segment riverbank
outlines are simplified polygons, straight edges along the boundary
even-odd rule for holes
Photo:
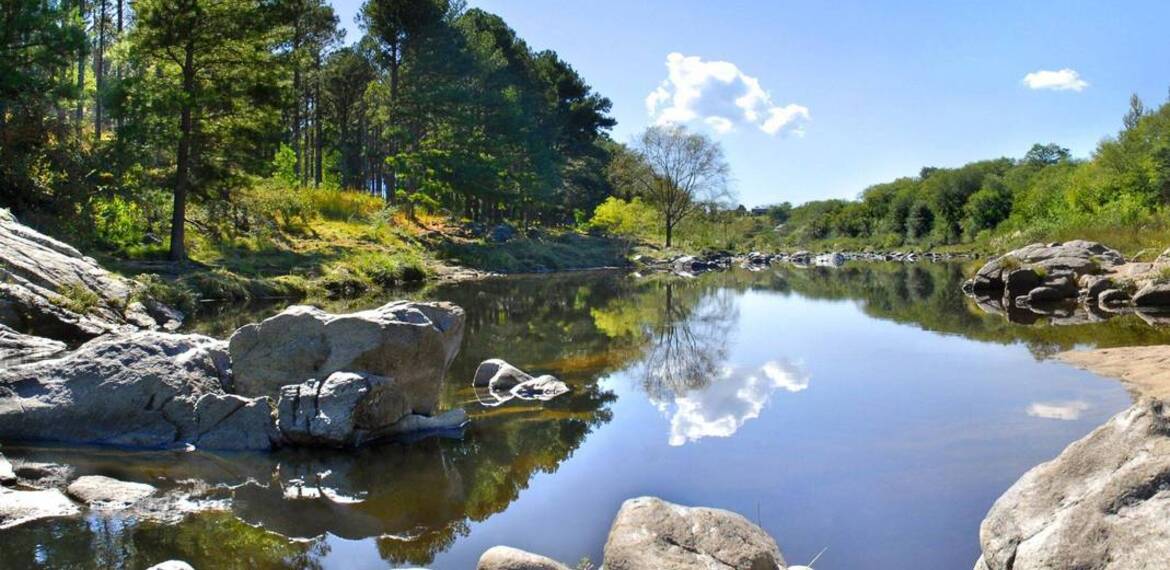
[[[1101,349],[1085,351],[1070,351],[1058,354],[1056,359],[1099,375],[1118,379],[1137,398],[1147,397],[1165,401],[1170,399],[1170,345],[1160,345]]]

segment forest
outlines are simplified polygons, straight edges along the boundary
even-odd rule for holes
[[[443,212],[475,222],[563,225],[585,218],[612,191],[604,173],[613,146],[608,137],[611,104],[553,51],[533,51],[501,18],[455,0],[391,0],[366,3],[358,19],[364,35],[350,42],[327,0],[13,0],[0,13],[0,203],[24,219],[78,243],[122,255],[187,260],[192,245],[219,244],[279,231],[330,208],[367,212],[385,206],[407,220],[429,212]]]

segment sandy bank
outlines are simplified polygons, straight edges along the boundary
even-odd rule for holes
[[[1071,351],[1058,354],[1058,359],[1083,369],[1102,375],[1120,379],[1127,388],[1136,395],[1152,397],[1161,400],[1170,400],[1170,345],[1113,348],[1084,351]]]

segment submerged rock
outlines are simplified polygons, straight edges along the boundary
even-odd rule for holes
[[[499,405],[513,399],[548,401],[569,391],[569,386],[552,375],[543,375],[535,378],[501,359],[490,359],[482,362],[477,368],[472,382],[473,387],[484,391],[492,400],[483,403],[492,406]]]
[[[613,523],[605,548],[604,567],[609,570],[632,570],[653,569],[670,570],[720,568],[743,570],[785,569],[786,564],[774,540],[761,529],[739,514],[719,509],[680,506],[652,497],[641,497],[625,501]]]
[[[74,515],[80,512],[77,506],[70,501],[61,491],[54,489],[29,491],[0,488],[0,531],[39,519]]]
[[[405,400],[408,411],[425,414],[433,412],[441,392],[444,377],[460,346],[464,327],[464,311],[457,306],[447,303],[394,302],[376,309],[343,315],[333,315],[313,307],[294,306],[260,323],[242,327],[231,336],[229,346],[235,379],[235,393],[251,397],[277,394],[283,386],[302,383],[312,379],[324,379],[335,372],[348,372],[392,378]]]
[[[154,332],[140,332],[98,339],[61,358],[17,366],[0,372],[0,440],[47,441],[149,447],[164,447],[182,443],[198,444],[221,424],[198,421],[195,404],[206,394],[222,394],[224,386],[230,383],[230,371],[224,343],[208,337]]]
[[[506,546],[495,546],[484,552],[477,563],[476,570],[570,570],[568,567],[550,558]]]
[[[135,503],[152,495],[157,491],[155,487],[142,483],[127,482],[103,476],[92,475],[80,477],[69,485],[66,491],[68,495],[92,508],[107,510],[118,510],[127,508]]]
[[[1170,472],[1170,414],[1159,401],[1146,399],[1116,416],[1084,438],[1070,445],[1056,459],[1033,468],[997,500],[980,527],[981,563],[989,570],[1034,570],[1056,568],[1161,568],[1170,556],[1170,525],[1166,525],[1166,513],[1170,511],[1170,491],[1166,488]]]

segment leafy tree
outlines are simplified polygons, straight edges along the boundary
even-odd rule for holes
[[[241,154],[257,152],[254,136],[258,126],[247,120],[275,107],[276,67],[273,58],[273,48],[278,37],[267,5],[257,0],[140,0],[136,5],[138,21],[128,40],[141,75],[136,86],[136,95],[150,101],[140,111],[139,121],[149,121],[156,115],[178,119],[178,130],[172,135],[174,147],[173,204],[171,226],[170,258],[178,262],[186,259],[185,230],[188,197],[196,186],[232,174],[231,169]],[[206,161],[205,152],[210,149],[220,150],[222,161]]]
[[[642,197],[658,210],[664,227],[667,247],[672,245],[674,229],[684,220],[705,205],[718,204],[730,198],[729,182],[730,168],[724,157],[722,146],[702,134],[692,133],[680,126],[655,126],[647,129],[635,143],[632,156],[614,164],[619,184],[630,188],[631,192]]]
[[[1045,166],[1070,160],[1071,155],[1069,150],[1054,143],[1043,145],[1037,143],[1032,146],[1023,159],[1024,163],[1035,166]]]

